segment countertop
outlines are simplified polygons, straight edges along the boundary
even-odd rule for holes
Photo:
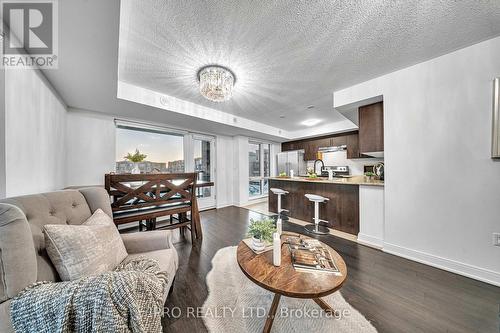
[[[271,177],[270,179],[274,180],[283,181],[311,182],[316,183],[327,183],[338,184],[357,185],[380,186],[384,186],[384,181],[374,179],[370,180],[364,179],[366,178],[362,175],[358,176],[354,176],[347,178],[335,178],[332,180],[328,180],[328,178],[319,178],[297,177],[289,178],[291,177]]]

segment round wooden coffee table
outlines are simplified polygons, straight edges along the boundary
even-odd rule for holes
[[[273,265],[273,250],[260,254],[255,254],[243,241],[239,243],[237,250],[237,260],[240,267],[244,274],[253,282],[263,288],[275,293],[274,297],[264,328],[263,332],[270,332],[281,296],[306,299],[311,299],[327,312],[333,313],[333,309],[325,302],[320,298],[328,295],[340,289],[347,277],[347,270],[345,262],[337,252],[327,245],[322,243],[330,252],[341,274],[340,276],[328,273],[320,272],[312,272],[296,271],[292,265],[291,260],[291,255],[287,244],[282,244],[282,255],[281,264],[278,268]],[[299,236],[298,234],[288,232],[284,232],[281,238],[283,243],[287,236]],[[304,235],[299,235],[305,239],[310,238]]]

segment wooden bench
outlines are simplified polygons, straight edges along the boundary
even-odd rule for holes
[[[115,225],[138,221],[140,223],[145,220],[149,229],[156,229],[156,219],[160,217],[179,215],[178,222],[174,223],[171,217],[171,224],[162,227],[162,229],[189,228],[191,232],[192,241],[202,238],[200,219],[195,192],[197,173],[163,173],[161,174],[105,174],[105,187],[111,198],[111,204]],[[187,219],[188,211],[191,218]]]

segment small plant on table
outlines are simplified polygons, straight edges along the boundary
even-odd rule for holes
[[[259,251],[264,250],[266,242],[272,243],[273,237],[273,233],[276,232],[276,228],[272,219],[267,219],[255,220],[251,219],[249,228],[248,232],[248,236],[252,237],[252,245],[254,250]]]

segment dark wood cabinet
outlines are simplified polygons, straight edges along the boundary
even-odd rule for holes
[[[328,138],[318,138],[320,139],[316,139],[310,140],[306,142],[304,158],[306,160],[316,160],[317,158],[317,154],[319,150],[319,148],[323,147],[327,147],[331,145],[330,139]]]
[[[355,158],[359,157],[358,140],[357,141],[358,131],[322,137],[301,140],[286,142],[282,143],[282,151],[298,150],[303,149],[304,151],[304,160],[316,160],[319,148],[324,147],[347,145],[347,150],[348,158]]]
[[[315,141],[308,141],[304,143],[304,149],[305,153],[304,154],[304,160],[315,160],[316,158],[316,153],[318,149],[318,147]]]
[[[358,132],[353,132],[355,133],[348,134],[346,137],[347,141],[346,146],[347,144],[347,159],[353,159],[358,158],[360,157],[359,146]]]
[[[291,149],[292,145],[292,142],[284,142],[283,144],[282,142],[281,149],[283,151],[289,151],[294,149]]]
[[[384,137],[383,114],[383,102],[373,103],[359,108],[359,150],[360,154],[371,152],[377,152],[384,151]]]
[[[337,146],[346,145],[347,143],[347,137],[346,135],[342,135],[340,136],[336,136],[331,138],[328,146]]]
[[[300,149],[298,143],[294,141],[290,141],[292,142],[286,142],[282,143],[282,151],[291,151]]]

